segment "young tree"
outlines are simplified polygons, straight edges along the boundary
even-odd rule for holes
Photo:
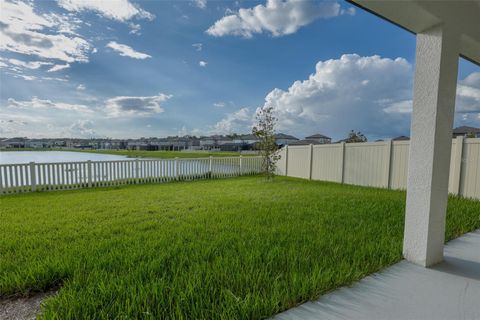
[[[273,107],[264,106],[264,107],[258,109],[256,115],[256,120],[252,132],[258,139],[258,148],[262,157],[262,171],[267,180],[272,180],[275,174],[276,166],[276,162],[280,159],[280,155],[276,152],[278,148],[275,139],[275,127],[277,119],[273,114]]]
[[[356,132],[353,130],[351,130],[345,142],[351,143],[354,142],[367,142],[367,139],[365,135],[360,132]]]

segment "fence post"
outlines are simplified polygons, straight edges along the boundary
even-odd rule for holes
[[[31,191],[36,191],[36,177],[35,162],[31,162],[29,163],[30,169],[30,175]],[[0,182],[1,184],[1,180]]]
[[[239,175],[242,175],[243,171],[242,170],[242,160],[243,158],[241,154],[239,157],[239,171],[240,171]]]
[[[452,179],[453,179],[452,186],[452,190],[455,195],[459,195],[460,191],[461,174],[462,164],[463,163],[462,159],[463,153],[464,137],[462,136],[457,136],[456,139],[455,148],[453,149],[454,155],[454,163]]]
[[[390,181],[391,165],[392,145],[393,143],[391,139],[386,141],[385,148],[384,159],[385,159],[384,184],[385,188],[390,189]]]
[[[286,145],[285,148],[285,168],[284,173],[285,171],[285,176],[288,176],[288,145]]]
[[[88,160],[87,163],[87,179],[89,189],[91,186],[92,188],[92,164],[91,160]]]
[[[179,180],[179,170],[178,161],[178,157],[175,157],[175,180]]]
[[[309,147],[309,180],[313,179],[312,178],[312,174],[313,160],[313,144],[310,144]]]
[[[212,168],[213,166],[213,158],[211,155],[209,158],[209,170],[210,178],[214,177],[213,176]]]
[[[343,184],[345,180],[345,152],[346,146],[345,142],[341,142],[340,144],[341,150],[341,155],[340,174],[340,183],[342,183]]]
[[[138,184],[139,182],[139,168],[140,170],[139,165],[139,159],[135,159],[135,183]]]

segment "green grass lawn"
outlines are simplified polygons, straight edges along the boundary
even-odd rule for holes
[[[46,301],[42,315],[48,319],[251,319],[264,318],[341,286],[350,284],[401,259],[405,196],[403,192],[278,177],[274,182],[265,182],[261,177],[244,177],[232,179],[190,182],[12,195],[0,198],[0,295],[4,297],[29,294],[59,286],[60,293]],[[446,238],[450,239],[480,227],[480,202],[451,197],[449,201]]]
[[[72,149],[50,148],[41,149],[29,148],[22,148],[18,149],[10,148],[8,149],[0,149],[0,151],[4,152],[11,151],[69,151],[78,152],[97,153],[104,154],[121,155],[131,157],[154,158],[191,158],[218,157],[233,157],[241,155],[239,152],[193,152],[171,151],[147,151],[125,150],[90,150]],[[255,154],[245,154],[242,156],[255,156]]]

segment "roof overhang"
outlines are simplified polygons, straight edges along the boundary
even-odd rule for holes
[[[460,36],[460,55],[466,59],[480,65],[480,0],[461,1],[445,0],[430,1],[418,0],[347,0],[347,1],[364,9],[389,21],[415,34],[420,33],[433,27],[438,25],[443,24],[455,30]]]

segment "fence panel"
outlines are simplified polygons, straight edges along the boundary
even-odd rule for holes
[[[349,184],[380,187],[385,186],[384,183],[386,180],[385,171],[384,169],[387,164],[387,160],[385,156],[386,143],[353,143],[345,145],[344,182]]]
[[[480,139],[466,139],[464,146],[462,160],[462,166],[460,184],[460,194],[465,197],[475,198],[480,199]]]
[[[381,141],[383,142],[321,145],[309,146],[291,146],[281,150],[280,154],[285,156],[285,161],[279,162],[277,171],[289,176],[309,179],[339,182],[356,185],[401,189],[407,189],[407,182],[409,151],[409,141]],[[448,189],[450,193],[457,194],[462,196],[480,199],[480,138],[474,138],[464,139],[460,137],[452,140],[452,146]]]
[[[310,176],[309,170],[310,168],[310,146],[289,146],[288,149],[288,156],[287,160],[288,166],[288,176],[308,179]]]
[[[405,190],[407,186],[408,159],[409,155],[409,141],[393,141],[392,146],[390,180],[390,188],[394,189],[398,189]]]
[[[343,150],[343,144],[332,144],[330,145],[317,145],[313,146],[312,163],[312,173],[311,178],[315,180],[331,181],[336,182],[342,182]]]

